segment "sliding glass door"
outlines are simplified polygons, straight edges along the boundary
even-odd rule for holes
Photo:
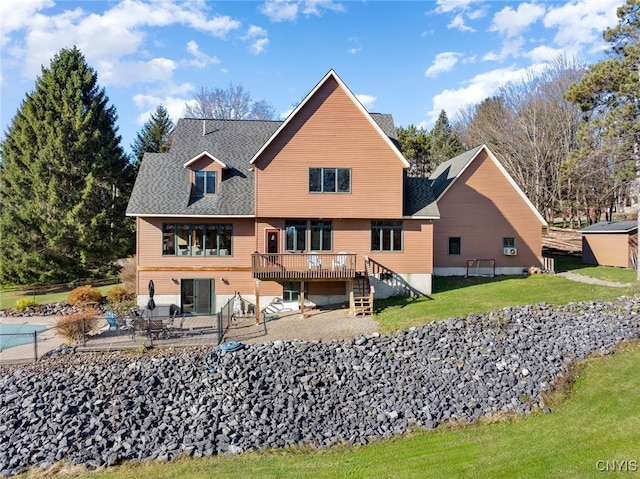
[[[215,309],[214,280],[210,279],[181,279],[181,309],[183,313],[189,313],[199,315],[209,315],[214,313]]]

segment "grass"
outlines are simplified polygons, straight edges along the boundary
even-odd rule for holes
[[[595,299],[610,300],[623,295],[631,295],[640,292],[640,288],[635,285],[625,288],[615,288],[576,282],[555,275],[533,275],[488,278],[434,277],[432,296],[415,299],[407,298],[393,298],[375,303],[380,332],[391,332],[429,322],[451,317],[465,317],[471,313],[484,313],[505,307],[544,302],[551,304],[564,304],[571,301],[585,301]]]
[[[188,458],[166,463],[151,462],[128,464],[93,473],[81,472],[76,476],[94,479],[158,479],[178,477],[188,479],[253,477],[314,479],[329,478],[513,478],[597,478],[619,476],[611,472],[602,472],[601,468],[619,466],[621,477],[640,477],[640,450],[637,445],[640,428],[640,375],[636,372],[640,359],[640,343],[625,345],[612,355],[588,359],[574,368],[576,379],[571,388],[549,400],[553,411],[549,414],[535,413],[525,417],[509,417],[495,423],[487,422],[459,427],[440,427],[432,431],[420,431],[358,447],[338,447],[320,451],[291,449],[229,456],[218,456],[198,459]]]
[[[14,307],[17,300],[21,298],[30,297],[34,299],[37,304],[44,304],[48,303],[61,302],[66,300],[70,292],[71,291],[64,291],[40,295],[26,295],[20,291],[5,291],[0,291],[0,309],[5,309]],[[105,297],[109,290],[115,286],[114,284],[111,285],[96,287]]]

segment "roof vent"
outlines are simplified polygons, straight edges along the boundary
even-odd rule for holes
[[[203,125],[202,136],[204,137],[206,133],[206,121],[207,120],[203,119]]]

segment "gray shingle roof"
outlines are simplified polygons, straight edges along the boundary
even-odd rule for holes
[[[180,119],[175,128],[173,141],[170,151],[166,153],[145,153],[128,205],[127,214],[133,216],[253,216],[255,212],[254,175],[248,162],[281,125],[282,121],[243,120]],[[182,165],[205,151],[227,165],[229,169],[223,171],[223,178],[218,195],[192,199],[189,171]],[[405,185],[404,210],[407,216],[439,216],[426,179],[406,178]],[[391,115],[372,113],[371,116],[396,146],[398,146],[395,126]]]
[[[458,176],[471,160],[475,157],[478,152],[485,145],[480,145],[440,164],[430,176],[432,183],[433,194],[436,199],[439,199],[440,197],[447,188]]]
[[[599,222],[584,228],[579,231],[582,233],[588,233],[586,234],[595,233],[629,233],[636,229],[637,229],[638,225],[637,221],[620,221],[618,222]]]

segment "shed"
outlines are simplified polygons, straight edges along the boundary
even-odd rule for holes
[[[638,232],[638,226],[636,221],[620,221],[618,222],[600,222],[580,230],[582,237],[582,261],[586,264],[591,264],[631,268],[635,267],[637,256]]]

